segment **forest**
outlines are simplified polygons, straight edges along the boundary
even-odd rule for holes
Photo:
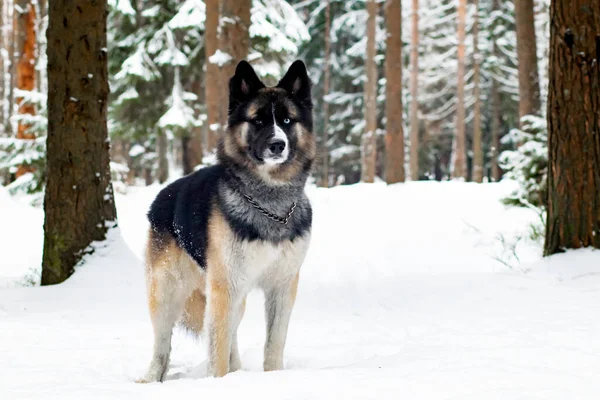
[[[588,398],[600,388],[594,377],[600,370],[600,325],[594,316],[600,295],[600,1],[589,0],[0,0],[0,356],[24,361],[0,368],[0,372],[15,378],[0,390],[11,398],[39,398],[45,390],[43,377],[54,381],[56,398],[152,398],[151,390],[131,384],[141,373],[152,337],[145,302],[144,262],[149,206],[160,191],[175,180],[220,163],[217,149],[228,131],[230,81],[240,61],[247,60],[267,87],[277,85],[296,59],[305,62],[311,84],[316,155],[305,190],[314,210],[312,238],[303,273],[280,383],[252,373],[260,370],[263,315],[255,309],[261,298],[249,296],[247,321],[241,324],[242,370],[226,378],[237,384],[201,383],[205,391],[230,398],[267,385],[266,398],[323,398],[346,392],[345,398],[377,398],[375,387],[390,397],[401,394],[409,398],[513,398],[521,386],[523,398]],[[179,381],[173,393],[193,393],[195,378],[206,378],[203,350],[183,332],[175,335],[170,379]],[[463,371],[477,382],[458,387]],[[97,394],[85,391],[98,378]],[[26,348],[35,342],[39,352]],[[73,375],[73,385],[62,384]],[[286,391],[284,380],[296,391]]]

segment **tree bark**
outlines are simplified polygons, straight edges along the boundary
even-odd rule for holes
[[[499,166],[501,115],[501,96],[498,80],[492,77],[492,83],[490,95],[491,99],[491,154],[491,175],[494,182],[500,181],[502,174],[502,172]],[[499,59],[500,53],[495,36],[492,41],[492,54]],[[493,12],[497,12],[500,7],[499,0],[493,0],[492,4]]]
[[[38,0],[33,3],[35,7],[36,13],[35,29],[37,38],[35,57],[37,61],[36,66],[36,90],[41,93],[46,93],[47,81],[45,74],[46,70],[39,68],[39,63],[40,57],[46,50],[40,39],[45,35],[44,24],[44,19],[47,15],[47,0]]]
[[[13,129],[11,121],[14,111],[14,90],[16,82],[16,64],[15,55],[16,49],[15,45],[17,41],[16,33],[17,21],[14,6],[14,0],[8,0],[7,9],[7,20],[13,22],[6,24],[7,31],[6,36],[8,40],[8,59],[9,63],[8,70],[8,93],[6,99],[8,103],[7,108],[7,117],[5,123],[5,129],[8,134],[13,134]]]
[[[491,147],[492,153],[491,158],[491,169],[492,181],[499,182],[502,176],[502,172],[499,166],[500,133],[501,121],[501,102],[499,86],[497,80],[493,79],[490,96],[491,96],[491,139],[492,143]]]
[[[42,285],[57,284],[68,278],[83,255],[93,250],[89,247],[91,242],[105,240],[108,227],[116,226],[116,213],[109,164],[109,144],[107,130],[107,107],[108,91],[106,18],[107,14],[107,0],[54,0],[49,2],[48,53],[48,78],[49,82],[47,156],[47,180],[44,205],[45,214],[44,233],[44,247],[42,267]]]
[[[411,47],[410,60],[411,68],[410,89],[411,95],[410,118],[410,125],[411,129],[410,136],[410,166],[411,180],[415,181],[419,180],[419,124],[418,111],[419,107],[418,100],[419,57],[419,0],[412,0],[412,8],[411,27],[412,31],[411,40]]]
[[[482,142],[481,113],[481,106],[480,65],[481,61],[479,49],[479,0],[474,0],[473,3],[475,7],[475,13],[473,25],[473,53],[474,75],[473,81],[474,87],[474,97],[475,101],[474,105],[473,134],[473,153],[472,176],[472,180],[477,183],[483,183],[484,161]]]
[[[31,91],[35,89],[35,51],[36,45],[35,22],[36,16],[34,7],[29,0],[20,0],[17,5],[18,6],[17,13],[17,28],[19,57],[16,69],[17,89],[24,91]],[[30,104],[20,104],[24,101],[22,97],[17,97],[16,102],[19,114],[26,114],[35,115],[35,108]],[[35,137],[31,134],[26,132],[30,125],[19,123],[17,134],[17,138],[24,139],[31,139]]]
[[[361,181],[373,184],[375,176],[376,154],[376,132],[377,128],[376,107],[377,71],[377,67],[375,61],[376,52],[375,43],[377,8],[377,4],[376,0],[367,0],[367,7],[368,14],[367,25],[366,71],[367,79],[365,86],[364,104],[366,126],[362,146],[362,168]]]
[[[403,106],[402,101],[402,53],[401,0],[387,0],[385,4],[385,15],[387,32],[385,68],[386,80],[386,114],[387,118],[385,142],[386,146],[386,163],[385,174],[387,183],[391,184],[405,181],[404,160]]]
[[[529,114],[540,115],[540,92],[539,75],[537,65],[537,54],[535,28],[534,13],[534,0],[519,0],[515,2],[515,11],[517,42],[519,89],[519,118]]]
[[[18,23],[17,27],[19,58],[16,68],[16,87],[22,91],[31,91],[35,90],[35,81],[36,73],[35,69],[36,61],[35,53],[36,45],[36,31],[35,29],[36,17],[35,9],[29,0],[21,0],[17,3],[18,9],[15,11]],[[33,104],[25,102],[23,97],[17,96],[15,100],[18,107],[17,111],[19,115],[36,115],[36,110]],[[29,131],[30,125],[20,120],[18,124],[16,137],[19,139],[30,140],[34,139],[35,135]],[[34,171],[31,167],[24,165],[19,165],[15,175],[17,178],[28,172]]]
[[[465,79],[465,37],[466,15],[466,0],[459,0],[458,13],[458,59],[457,82],[457,100],[456,123],[456,128],[454,144],[454,164],[452,173],[452,177],[466,180],[467,176],[466,151],[466,134],[465,111],[465,97],[464,93]]]
[[[546,232],[545,254],[550,255],[571,248],[591,247],[600,248],[600,2],[593,0],[552,0],[551,7],[550,80],[548,106],[548,136],[549,158],[548,183],[548,208]]]
[[[5,110],[6,102],[5,94],[6,84],[6,72],[5,47],[5,4],[4,0],[0,0],[0,130],[4,134],[3,130],[6,120]]]
[[[323,89],[324,97],[328,95],[330,91],[330,77],[331,71],[330,64],[331,42],[330,32],[331,22],[331,7],[330,0],[326,0],[325,17],[325,65]],[[328,137],[329,115],[329,104],[325,99],[323,102],[323,133],[321,155],[323,166],[321,185],[323,187],[329,187],[329,160]]]
[[[157,133],[157,145],[158,165],[157,178],[160,184],[164,183],[168,180],[169,174],[169,168],[167,155],[168,149],[168,143],[166,135],[164,131],[159,128],[156,133]]]
[[[220,86],[225,84],[222,80],[218,66],[210,62],[209,59],[216,52],[219,47],[218,31],[219,17],[219,0],[205,0],[206,10],[205,33],[205,52],[206,58],[205,62],[206,68],[205,93],[207,112],[207,125],[208,125],[206,142],[207,146],[207,152],[210,153],[214,151],[216,147],[218,134],[220,130],[217,126],[221,122],[220,111]]]
[[[195,167],[202,163],[203,155],[203,147],[202,143],[203,139],[203,128],[195,126],[190,129],[190,133],[186,133],[182,136],[186,139],[181,141],[182,149],[185,155],[182,159],[183,173],[186,175],[194,171]],[[198,95],[198,98],[201,99],[203,90],[201,76],[195,76],[192,85],[192,92]]]
[[[250,20],[251,0],[221,0],[221,27],[219,41],[221,50],[232,58],[221,67],[221,78],[219,82],[221,107],[220,111],[221,127],[225,127],[227,123],[229,99],[229,92],[228,81],[234,74],[238,62],[247,58],[250,44],[249,30]]]

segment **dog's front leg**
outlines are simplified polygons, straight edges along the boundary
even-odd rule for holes
[[[282,285],[265,289],[265,307],[267,326],[267,336],[264,351],[264,371],[271,371],[283,369],[283,355],[291,313],[295,301],[299,278],[297,274],[294,278]]]
[[[206,318],[209,349],[209,355],[208,372],[209,376],[221,377],[228,373],[229,369],[232,334],[231,336],[232,314],[232,295],[230,286],[226,281],[210,275],[207,284],[207,311]]]

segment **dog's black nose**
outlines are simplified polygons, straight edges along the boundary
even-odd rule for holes
[[[284,141],[278,140],[269,143],[269,151],[274,155],[280,155],[282,154],[284,150],[286,145]]]

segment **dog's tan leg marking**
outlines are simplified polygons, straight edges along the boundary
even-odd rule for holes
[[[207,328],[209,347],[209,375],[217,377],[223,376],[229,372],[229,366],[231,350],[232,330],[233,321],[232,302],[233,295],[228,278],[227,266],[225,262],[224,254],[228,251],[227,246],[231,240],[232,234],[222,214],[215,208],[212,213],[209,223],[207,258],[208,269],[207,274]]]
[[[230,329],[231,327],[231,307],[230,294],[227,287],[220,283],[211,280],[209,284],[210,286],[209,303],[209,332],[208,332],[210,351],[210,358],[209,363],[210,373],[216,377],[220,377],[229,372],[229,364],[231,341]]]
[[[171,348],[172,331],[176,322],[180,317],[187,299],[198,286],[200,279],[200,273],[196,263],[191,263],[188,255],[178,246],[170,235],[151,232],[148,243],[146,262],[146,274],[148,290],[148,301],[154,334],[154,342],[153,357],[145,377],[137,382],[146,382],[163,381],[167,373]]]
[[[283,369],[283,355],[289,323],[293,307],[296,297],[299,280],[299,273],[286,284],[265,290],[265,309],[267,324],[267,337],[264,350],[264,371],[270,371],[279,370]]]
[[[196,289],[188,298],[185,304],[183,316],[183,323],[186,328],[198,335],[202,332],[203,327],[206,302],[206,298],[202,289]]]
[[[229,372],[234,372],[241,369],[241,361],[239,353],[237,335],[238,328],[245,311],[246,305],[246,299],[244,298],[241,304],[237,309],[232,326],[232,339],[231,346],[230,363]]]

